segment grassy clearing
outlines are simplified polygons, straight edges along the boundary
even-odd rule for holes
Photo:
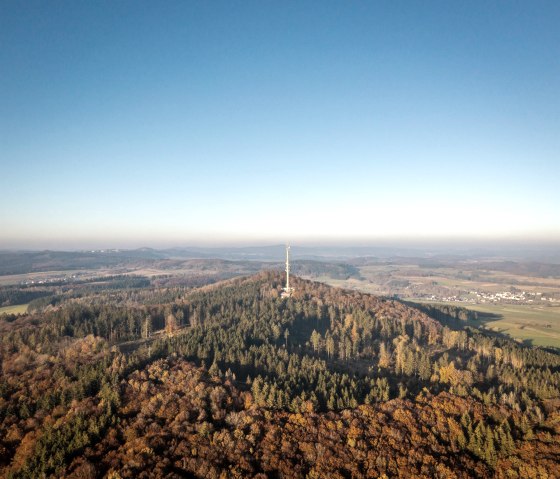
[[[484,326],[498,332],[506,334],[513,338],[523,340],[530,340],[534,345],[541,346],[548,346],[560,348],[560,307],[556,307],[535,305],[468,305],[467,307],[476,311],[492,313],[501,315],[503,318],[496,320],[487,320],[483,318],[477,322],[485,324]]]
[[[27,312],[27,310],[29,303],[25,303],[27,304],[16,305],[10,306],[0,307],[0,314],[6,313],[7,314],[22,314]]]
[[[439,303],[443,304],[451,304],[483,313],[488,313],[502,316],[499,318],[482,316],[479,320],[470,322],[474,326],[481,327],[504,334],[512,338],[524,341],[529,340],[534,346],[539,346],[560,348],[560,307],[556,306],[532,305],[492,304],[471,304],[458,302],[456,303]]]

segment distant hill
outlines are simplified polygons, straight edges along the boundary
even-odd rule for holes
[[[501,271],[517,275],[531,276],[534,277],[547,277],[560,278],[560,264],[555,264],[535,262],[528,262],[524,261],[520,262],[508,261],[488,261],[478,264],[470,265],[472,269],[489,270]]]
[[[0,276],[55,271],[65,271],[107,269],[121,269],[132,270],[144,268],[152,268],[174,274],[179,270],[185,271],[181,274],[192,274],[207,273],[210,269],[218,280],[236,276],[250,274],[265,269],[284,269],[284,247],[278,248],[280,259],[276,261],[265,261],[257,258],[272,256],[273,247],[263,249],[263,254],[224,254],[224,256],[238,257],[235,259],[225,259],[218,256],[209,256],[210,253],[182,250],[180,254],[175,250],[156,250],[149,248],[142,248],[134,250],[110,250],[69,252],[51,251],[29,252],[0,252]],[[297,274],[315,277],[326,276],[335,279],[359,278],[359,271],[355,266],[338,261],[330,261],[294,260],[293,271]]]
[[[0,275],[21,274],[35,272],[64,270],[91,269],[120,266],[135,263],[149,264],[165,256],[152,250],[141,249],[143,250],[117,251],[109,250],[105,251],[71,252],[53,251],[27,252],[0,252]]]

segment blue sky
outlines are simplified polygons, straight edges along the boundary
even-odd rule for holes
[[[447,2],[401,1],[373,2],[99,2],[36,2],[2,1],[0,11],[0,247],[143,246],[292,241],[372,241],[397,239],[560,239],[560,2]]]

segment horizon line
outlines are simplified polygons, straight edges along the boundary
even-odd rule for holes
[[[145,249],[155,250],[190,249],[216,249],[231,248],[235,249],[285,247],[286,243],[295,248],[389,248],[470,248],[501,247],[520,248],[549,247],[560,247],[560,237],[554,237],[544,238],[531,236],[525,237],[508,236],[483,238],[479,237],[415,237],[373,238],[369,239],[357,238],[353,239],[325,238],[291,239],[287,241],[275,240],[256,240],[192,241],[179,242],[151,241],[142,242],[126,241],[110,241],[104,242],[94,241],[50,241],[38,242],[32,241],[21,244],[10,242],[5,245],[0,244],[0,251],[4,252],[73,251],[135,251]]]

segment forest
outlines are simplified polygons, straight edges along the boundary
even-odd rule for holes
[[[560,476],[560,354],[486,334],[465,324],[463,311],[421,310],[398,301],[295,278],[292,298],[281,298],[283,274],[269,271],[208,285],[185,285],[153,279],[113,280],[109,289],[97,284],[35,299],[27,314],[0,316],[0,476],[8,478],[130,478],[134,477],[197,478],[362,478],[373,477],[468,478],[548,478]],[[18,296],[17,290],[10,290],[6,298]]]

